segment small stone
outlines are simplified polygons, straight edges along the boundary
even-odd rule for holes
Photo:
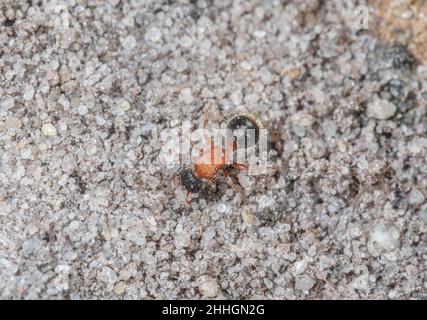
[[[217,211],[220,213],[224,213],[222,214],[229,213],[231,212],[231,210],[227,204],[222,202],[221,202],[217,204]]]
[[[395,250],[400,247],[400,242],[399,235],[395,227],[389,225],[381,224],[373,226],[369,234],[369,237],[367,245],[368,251],[374,256],[379,256],[381,253]]]
[[[29,101],[33,99],[35,91],[33,86],[29,85],[28,85],[24,88],[24,92],[23,96],[24,100]]]
[[[124,269],[120,271],[119,274],[120,279],[126,281],[130,279],[131,277],[131,273],[128,271]]]
[[[61,264],[55,267],[55,273],[57,276],[53,279],[52,283],[54,284],[55,288],[61,291],[70,289],[69,288],[69,279],[70,269],[71,269],[69,265],[65,265]]]
[[[231,100],[235,106],[240,105],[242,103],[243,95],[241,91],[242,90],[237,90],[233,92],[230,97]]]
[[[9,129],[14,128],[12,129],[17,129],[21,128],[22,124],[20,120],[18,118],[14,117],[7,117],[5,123],[7,128]]]
[[[114,272],[111,268],[104,266],[101,271],[100,274],[100,280],[106,283],[107,284],[114,284],[117,282],[118,278],[116,272]]]
[[[98,126],[102,126],[105,125],[106,122],[103,116],[101,115],[96,115],[96,118],[95,119]]]
[[[306,269],[307,265],[307,261],[304,259],[301,260],[294,263],[294,275],[298,275],[303,274]]]
[[[57,135],[57,131],[55,127],[50,123],[46,123],[42,125],[42,131],[43,135],[50,137],[56,136]]]
[[[395,105],[387,100],[383,99],[376,99],[367,105],[367,116],[373,118],[381,120],[384,120],[389,118],[394,115],[397,109]]]
[[[96,145],[91,145],[86,148],[86,153],[88,156],[92,156],[96,154],[97,150],[97,149]]]
[[[179,96],[179,100],[185,103],[186,104],[191,104],[193,101],[192,91],[191,88],[186,88],[182,89]]]
[[[309,114],[306,113],[301,111],[294,114],[291,118],[291,122],[295,125],[301,127],[307,127],[312,126],[315,120],[314,117]]]
[[[178,126],[180,122],[178,119],[173,119],[172,121],[171,119],[169,126],[172,128]]]
[[[25,255],[27,255],[27,256],[35,252],[41,247],[42,243],[39,239],[30,239],[23,242],[22,247],[23,250]]]
[[[257,104],[259,99],[259,95],[255,93],[250,93],[245,95],[244,102],[249,105],[255,105]]]
[[[200,283],[199,288],[200,291],[203,296],[209,298],[213,298],[217,296],[219,294],[220,290],[219,286],[216,280],[212,278],[205,276],[204,276],[199,279]]]
[[[14,98],[10,96],[7,95],[3,97],[0,103],[0,108],[7,110],[14,107]]]
[[[419,205],[423,203],[425,199],[425,198],[422,192],[416,188],[412,188],[412,190],[410,191],[408,200],[410,204],[415,205]]]
[[[314,285],[315,283],[313,279],[307,275],[304,275],[300,276],[295,279],[295,288],[305,292],[309,291]]]
[[[32,148],[30,147],[28,148],[22,149],[20,153],[22,159],[30,159],[31,157],[32,152]]]
[[[59,77],[61,82],[65,82],[71,79],[71,75],[70,70],[67,65],[62,65],[59,70]]]
[[[62,169],[65,173],[70,174],[71,174],[74,172],[76,165],[76,163],[72,155],[71,154],[67,154],[63,159],[62,164]]]
[[[274,88],[270,95],[270,98],[272,101],[279,102],[283,100],[283,96],[280,92],[279,90],[275,89]]]
[[[46,151],[48,148],[48,146],[44,143],[42,143],[38,145],[38,149],[42,152]]]
[[[185,35],[181,38],[180,45],[186,48],[192,47],[191,46],[193,42],[191,38],[189,36]]]
[[[180,224],[179,223],[175,229],[175,237],[174,242],[177,247],[188,247],[190,244],[191,239],[191,235],[182,228],[184,227]]]
[[[117,107],[120,111],[124,112],[128,111],[131,107],[130,103],[125,99],[123,98],[119,98],[117,102]]]
[[[246,225],[250,226],[253,225],[254,219],[254,217],[251,211],[249,210],[244,210],[242,214],[243,221],[244,221]]]
[[[266,36],[266,32],[262,30],[258,30],[254,31],[253,35],[255,36],[253,37],[259,38],[260,38],[260,39],[265,37]]]
[[[30,224],[29,226],[28,224],[27,231],[29,235],[33,235],[37,233],[40,230],[37,228],[38,227],[32,224]]]
[[[421,207],[420,212],[420,217],[421,221],[425,224],[426,227],[427,225],[427,203]]]
[[[243,61],[240,65],[241,68],[246,71],[250,71],[252,69],[252,65],[247,61]]]
[[[160,30],[156,27],[150,27],[145,35],[145,40],[153,43],[158,42],[161,40],[162,34]]]
[[[272,83],[273,79],[272,75],[268,69],[264,67],[264,68],[261,69],[260,72],[262,82],[266,85],[268,85]]]
[[[123,38],[121,43],[124,49],[125,48],[127,50],[131,50],[135,48],[137,44],[135,37],[131,35],[127,35],[124,39]]]
[[[119,295],[123,294],[125,290],[124,284],[125,283],[121,281],[117,283],[114,287],[114,292],[118,295]]]
[[[135,20],[133,16],[128,15],[123,18],[122,23],[128,27],[134,27],[135,23]]]
[[[78,113],[83,116],[87,114],[88,110],[89,109],[85,106],[87,105],[80,105],[78,108]]]

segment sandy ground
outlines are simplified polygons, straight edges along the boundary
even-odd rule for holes
[[[376,24],[371,13],[367,30],[360,30],[354,14],[355,1],[293,1],[142,1],[133,0],[1,1],[0,21],[0,297],[8,299],[57,298],[61,299],[236,298],[301,299],[373,298],[427,299],[427,68],[412,49],[417,45],[384,40],[372,31]],[[164,132],[188,119],[196,128],[205,116],[217,124],[239,110],[257,114],[268,126],[270,142],[270,160],[278,166],[275,173],[259,176],[237,175],[246,196],[240,197],[219,177],[217,193],[195,195],[190,206],[185,204],[185,190],[159,159]]]

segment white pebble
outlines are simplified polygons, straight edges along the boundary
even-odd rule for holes
[[[270,196],[265,195],[261,195],[258,199],[257,201],[260,209],[264,208],[269,207],[270,207],[274,205],[274,199]]]
[[[83,116],[87,114],[88,110],[88,108],[84,105],[80,105],[78,108],[78,113]]]
[[[315,283],[312,278],[306,275],[304,275],[297,277],[295,280],[295,288],[305,292],[309,291],[314,285]]]
[[[306,269],[307,265],[307,261],[304,259],[301,260],[296,262],[295,261],[294,268],[294,275],[298,275],[303,274]]]
[[[62,164],[62,170],[66,173],[71,174],[75,170],[76,164],[76,163],[72,155],[71,154],[67,154],[63,159]]]
[[[92,145],[88,146],[86,150],[86,154],[89,156],[92,156],[96,154],[97,150],[97,149],[96,145]]]
[[[71,79],[71,75],[70,70],[67,65],[62,65],[59,70],[59,77],[61,82],[65,82]]]
[[[116,272],[114,272],[111,268],[104,266],[101,271],[99,276],[100,280],[108,284],[114,284],[117,282],[118,278]]]
[[[23,250],[25,255],[29,255],[35,252],[39,249],[42,244],[42,243],[40,240],[36,239],[30,239],[23,242],[22,247]]]
[[[262,30],[257,30],[255,31],[254,31],[253,35],[255,36],[253,37],[260,38],[264,38],[266,36],[266,32]]]
[[[291,118],[291,122],[295,125],[301,127],[307,127],[311,126],[314,122],[315,121],[314,117],[309,114],[306,113],[301,111],[294,114]]]
[[[272,83],[273,79],[272,75],[268,69],[264,67],[264,68],[261,69],[260,72],[262,82],[266,85],[268,85]]]
[[[241,68],[246,71],[250,71],[252,68],[251,64],[247,61],[243,61],[240,65]]]
[[[96,118],[95,119],[98,126],[102,126],[105,125],[106,122],[102,115],[96,115]]]
[[[124,269],[122,269],[119,273],[120,280],[121,279],[125,281],[129,280],[131,277],[132,276],[130,272]]]
[[[217,211],[220,213],[229,213],[231,212],[230,208],[224,203],[222,202],[217,205]]]
[[[0,103],[0,108],[2,108],[6,110],[10,109],[10,108],[14,107],[14,98],[8,95],[7,95],[3,97]]]
[[[32,152],[32,148],[30,147],[28,148],[22,149],[20,153],[22,159],[30,159],[31,157]]]
[[[206,277],[201,277],[199,281],[200,281],[199,289],[201,293],[204,297],[212,298],[217,296],[219,294],[220,290],[219,286],[216,280],[212,278],[208,277],[204,276]]]
[[[367,105],[367,115],[370,117],[378,119],[383,120],[390,118],[395,113],[397,109],[395,105],[387,100],[381,99],[376,99]]]
[[[187,48],[191,47],[192,43],[192,39],[189,36],[185,35],[181,38],[180,45],[186,48]]]
[[[373,227],[370,232],[368,241],[367,246],[369,252],[374,256],[378,256],[384,251],[392,251],[398,249],[400,246],[400,242],[399,235],[395,227],[388,225],[382,224],[378,224]]]
[[[21,128],[22,124],[20,120],[18,118],[14,117],[8,117],[5,122],[6,126],[6,128],[12,128],[17,129]]]
[[[161,31],[156,27],[150,27],[145,35],[145,40],[149,42],[153,42],[154,43],[160,41],[162,36]]]
[[[235,106],[240,105],[242,103],[243,95],[241,91],[242,90],[237,90],[233,92],[230,97],[231,100]]]
[[[114,292],[118,295],[119,295],[123,294],[125,290],[124,284],[125,283],[121,281],[117,283],[114,287]]]
[[[123,48],[128,49],[126,50],[131,50],[135,48],[137,44],[136,39],[131,35],[129,35],[122,40],[122,44]]]
[[[422,192],[416,188],[412,188],[411,192],[409,194],[409,198],[408,200],[410,204],[414,205],[418,205],[423,203],[425,199],[425,198]]]
[[[128,111],[131,107],[130,103],[125,99],[123,98],[119,98],[117,102],[117,106],[118,110],[124,112]]]
[[[191,88],[186,88],[182,89],[179,96],[179,100],[185,103],[186,104],[191,104],[193,101],[192,91]]]
[[[421,207],[420,212],[420,218],[423,223],[427,226],[427,203]]]
[[[23,96],[24,100],[28,101],[32,100],[34,95],[35,91],[33,87],[34,86],[28,85],[24,88],[24,92]]]
[[[43,135],[50,137],[55,136],[57,135],[57,131],[55,127],[50,123],[46,123],[42,125],[42,131]]]

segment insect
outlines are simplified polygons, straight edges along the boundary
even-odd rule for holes
[[[263,129],[264,127],[263,123],[256,117],[254,115],[247,113],[243,113],[245,114],[240,114],[231,118],[227,124],[227,128],[233,132],[233,136],[235,141],[240,138],[239,133],[245,135],[245,148],[249,148],[254,146],[249,144],[251,142],[257,145],[259,140],[259,135],[260,129]],[[251,136],[254,135],[254,137]]]
[[[238,147],[237,142],[238,137],[236,134],[233,139],[228,140],[228,145],[224,146],[219,146],[214,144],[214,139],[210,138],[205,139],[210,144],[206,149],[211,152],[203,152],[203,150],[199,150],[199,157],[196,157],[195,163],[190,167],[181,168],[176,174],[180,179],[181,183],[187,191],[187,199],[190,194],[205,191],[214,183],[220,171],[225,178],[227,183],[238,193],[244,195],[242,188],[234,182],[231,176],[235,170],[240,171],[248,171],[248,165],[235,161],[234,154]],[[250,114],[240,114],[230,119],[227,125],[227,129],[233,130],[237,130],[241,133],[249,129],[255,129],[248,132],[255,132],[255,137],[252,141],[258,142],[259,129],[263,128],[261,122],[254,116]],[[186,203],[191,203],[188,199]]]

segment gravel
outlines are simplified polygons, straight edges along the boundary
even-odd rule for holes
[[[365,1],[230,1],[137,1],[131,0],[3,1],[0,17],[0,297],[7,299],[172,299],[205,298],[242,299],[258,298],[277,299],[427,299],[427,66],[411,54],[419,51],[383,39],[369,30],[354,29],[352,9]],[[241,198],[219,178],[216,191],[193,196],[191,205],[186,205],[184,188],[172,177],[177,168],[169,168],[160,160],[162,141],[171,127],[178,127],[185,120],[198,127],[206,116],[217,125],[236,112],[250,112],[261,117],[269,129],[270,161],[276,165],[272,173],[257,176],[237,175],[246,195]]]
[[[374,100],[368,104],[367,109],[367,115],[370,117],[377,119],[384,120],[389,118],[393,116],[397,109],[395,105],[391,102],[387,100],[381,99],[376,99]]]

